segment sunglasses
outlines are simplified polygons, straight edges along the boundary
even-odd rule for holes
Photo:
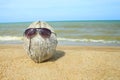
[[[41,34],[41,37],[46,38],[44,39],[49,38],[50,38],[51,34],[52,33],[54,33],[56,36],[56,33],[52,32],[51,32],[52,31],[46,28],[30,28],[26,30],[25,29],[24,35],[30,40],[29,45],[29,51],[31,54],[30,48],[31,50],[31,40],[37,33],[38,32],[40,36]]]
[[[40,36],[41,34],[41,37],[46,38],[48,38],[52,35],[50,34],[54,32],[50,32],[52,31],[46,28],[30,28],[26,30],[25,29],[24,35],[29,39],[33,38],[37,33],[38,32]]]

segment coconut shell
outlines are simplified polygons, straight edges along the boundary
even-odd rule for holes
[[[26,51],[29,56],[34,62],[39,63],[49,59],[56,53],[56,47],[58,42],[57,39],[56,33],[55,33],[53,28],[48,24],[45,22],[38,21],[33,23],[26,29],[33,28],[46,28],[50,30],[52,32],[49,38],[45,38],[40,35],[38,31],[37,32],[35,36],[31,38],[30,39],[25,36],[25,33],[23,37],[24,43],[24,47]]]

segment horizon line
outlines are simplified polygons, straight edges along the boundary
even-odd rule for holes
[[[73,21],[79,22],[80,21],[81,22],[86,21],[84,22],[91,21],[120,21],[120,20],[35,20],[37,21],[50,22],[73,22],[71,21],[75,22]],[[32,22],[36,22],[34,21],[10,21],[12,22],[9,21],[7,22],[0,22],[1,23],[22,23],[29,22],[27,23]]]

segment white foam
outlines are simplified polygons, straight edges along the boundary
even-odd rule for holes
[[[0,36],[0,41],[9,41],[18,40],[22,40],[22,37],[12,36]]]
[[[65,38],[58,38],[58,40],[63,41],[68,41],[81,42],[95,42],[108,43],[120,43],[120,41],[116,40],[107,40],[109,41],[104,40],[100,40],[88,39],[77,39]]]
[[[65,38],[59,38],[61,37],[57,38],[59,42],[60,41],[65,41],[78,42],[90,42],[103,43],[119,43],[120,45],[120,41],[116,40],[106,40],[108,41],[104,40],[100,40],[88,39],[79,39]],[[18,41],[19,39],[19,41],[23,39],[23,37],[19,36],[21,37],[15,36],[0,36],[0,41]]]

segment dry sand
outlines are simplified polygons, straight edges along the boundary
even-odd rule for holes
[[[120,47],[88,47],[82,46],[84,47],[78,46],[58,46],[56,54],[53,57],[53,58],[45,62],[41,63],[34,63],[28,56],[23,48],[23,46],[21,45],[0,45],[0,80],[120,80]]]

